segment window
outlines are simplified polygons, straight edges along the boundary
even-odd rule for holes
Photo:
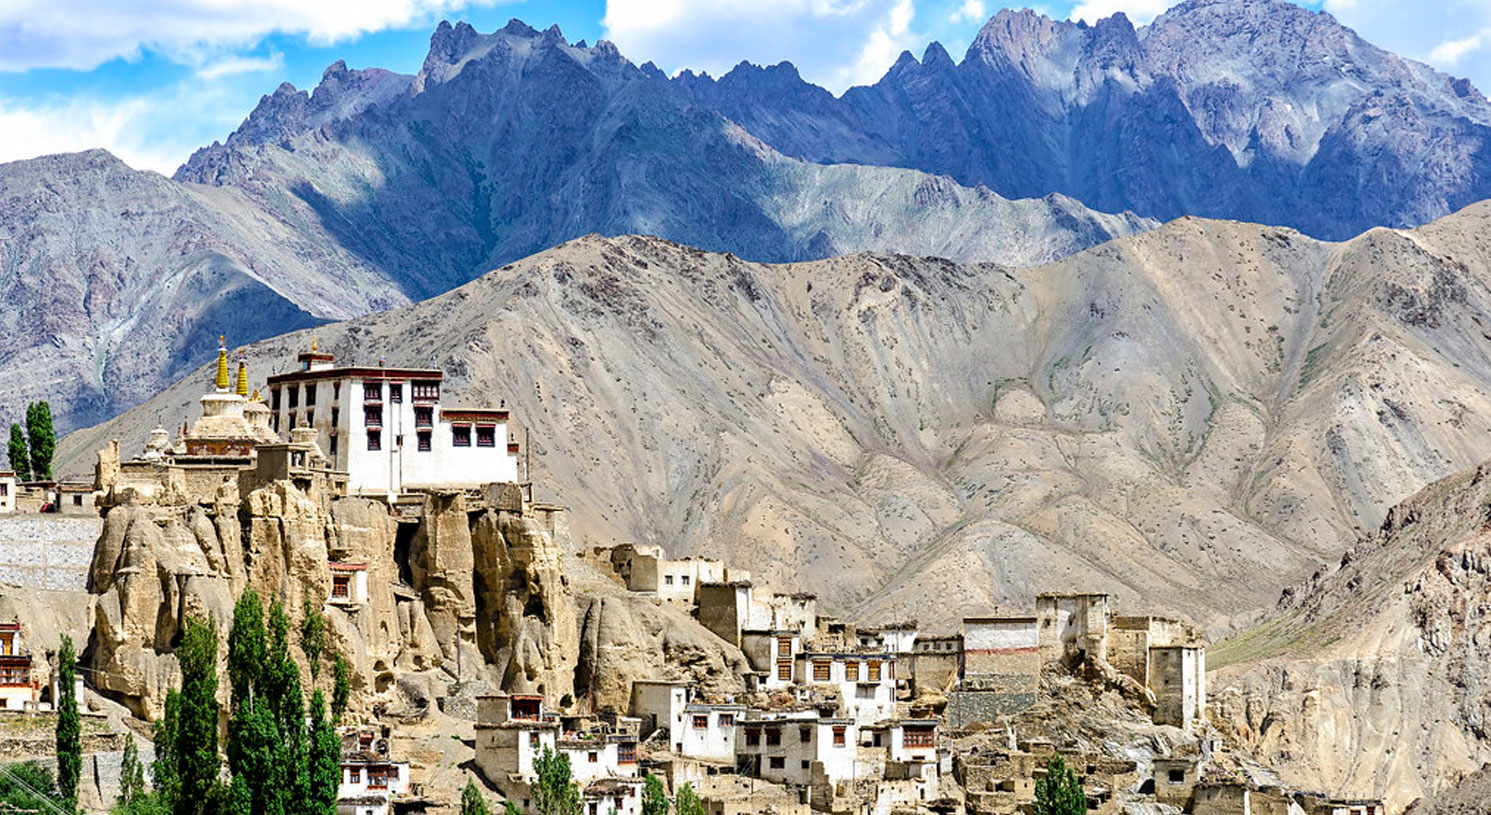
[[[388,785],[389,771],[389,767],[370,767],[368,771],[368,785],[369,789],[386,789]]]
[[[382,409],[381,405],[364,405],[364,411],[365,425],[371,427],[382,427]]]
[[[847,661],[845,664],[845,681],[850,682],[855,682],[859,681],[860,672],[859,667],[859,663],[855,661]]]
[[[694,715],[692,718],[692,724],[694,729],[707,729],[708,725],[708,714],[704,715]]]
[[[589,751],[587,755],[587,759],[588,763],[598,763],[598,751]]]
[[[588,815],[599,815],[598,806],[599,808],[599,803],[593,801],[588,804]]]
[[[82,506],[82,496],[77,494],[73,495],[73,506]]]
[[[721,727],[733,727],[735,724],[735,718],[733,713],[719,713],[718,722]]]
[[[350,767],[348,770],[349,783],[354,784],[360,783],[361,779],[361,769],[358,767]]]
[[[680,577],[682,585],[686,586],[690,584],[690,577],[686,575]]]
[[[872,660],[868,662],[868,681],[873,682],[879,682],[881,679],[881,662]]]
[[[478,447],[495,447],[495,426],[478,426],[476,430],[476,439]]]
[[[340,396],[340,390],[341,382],[337,381],[333,383],[333,397],[334,401],[339,400]]]
[[[784,757],[777,756],[769,758],[769,767],[772,769],[784,769],[785,763]]]
[[[766,742],[767,746],[778,746],[781,742],[781,731],[779,727],[766,728]]]
[[[903,745],[907,748],[929,748],[934,746],[934,732],[932,728],[926,727],[906,728],[903,734]]]
[[[1185,776],[1186,774],[1184,769],[1170,769],[1168,772],[1168,782],[1172,784],[1181,784],[1185,782]]]
[[[332,598],[344,600],[350,598],[350,575],[333,575]]]
[[[791,654],[792,646],[792,641],[790,637],[778,637],[778,654],[782,656],[787,656]]]
[[[801,769],[806,770],[810,769],[810,762],[807,759],[801,760],[800,765]]]
[[[288,407],[292,409],[298,407],[300,386],[298,385],[290,385],[288,392]]]
[[[9,485],[8,482],[0,482],[0,497],[7,496],[8,494]]]
[[[672,575],[664,575],[664,583],[669,586],[673,585],[674,580]]]
[[[334,459],[338,453],[338,436],[334,429],[330,436],[330,454]]]
[[[394,403],[403,403],[403,391],[402,384],[392,382],[389,386],[389,402]]]
[[[305,404],[308,406],[312,406],[316,404],[316,400],[318,387],[316,384],[313,383],[305,385]]]
[[[618,744],[618,762],[621,764],[632,764],[637,762],[637,745],[633,742],[622,742]]]
[[[439,384],[431,382],[427,383],[411,383],[411,396],[414,402],[431,402],[438,401],[439,397]]]
[[[429,452],[432,448],[432,436],[431,431],[425,430],[417,431],[417,450],[423,452]]]
[[[306,427],[314,427],[314,410],[310,410],[308,409],[306,413],[304,422]]]
[[[784,681],[790,681],[792,677],[792,664],[791,660],[778,660],[777,671],[778,679]]]
[[[367,434],[367,449],[371,451],[377,451],[381,450],[381,431],[377,430],[370,430]]]
[[[846,745],[846,726],[839,725],[833,727],[833,746],[838,747],[842,747]]]
[[[759,729],[751,728],[746,731],[745,739],[748,746],[758,746],[760,743],[760,733]]]
[[[863,700],[873,700],[875,697],[876,686],[871,684],[861,684],[856,686],[856,698]]]
[[[471,427],[468,425],[452,425],[452,445],[458,447],[469,447],[471,444]]]
[[[281,392],[278,387],[271,389],[271,409],[276,412],[280,411],[281,401]]]
[[[294,430],[297,426],[297,417],[295,412],[291,411],[288,415],[289,423],[289,429]]]
[[[824,682],[829,681],[831,674],[831,662],[824,660],[818,660],[813,663],[813,677],[814,681]]]
[[[414,413],[415,423],[417,427],[431,427],[433,423],[433,407],[426,405],[414,406]]]
[[[382,402],[382,382],[364,382],[363,388],[364,390],[364,402]]]
[[[812,728],[808,726],[800,726],[799,729],[800,742],[807,743],[812,740]]]
[[[532,748],[537,749],[540,745],[540,737],[538,733],[530,733],[529,743]]]

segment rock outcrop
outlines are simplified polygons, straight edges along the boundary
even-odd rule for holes
[[[314,498],[288,481],[272,481],[239,496],[230,481],[212,497],[192,503],[125,503],[109,508],[91,569],[97,612],[90,654],[96,687],[146,719],[160,715],[166,689],[180,682],[174,649],[186,616],[211,617],[225,633],[237,595],[249,587],[284,603],[293,626],[298,626],[308,606],[327,615],[329,651],[350,663],[354,709],[395,703],[398,679],[440,670],[451,680],[484,678],[497,688],[544,694],[556,705],[572,705],[578,649],[575,603],[560,566],[561,554],[543,527],[520,512],[467,506],[464,494],[431,494],[419,519],[392,517],[384,503],[355,497]],[[367,595],[348,602],[331,602],[331,563],[366,570]]]

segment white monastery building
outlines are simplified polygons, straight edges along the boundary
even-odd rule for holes
[[[509,440],[506,409],[445,407],[441,402],[442,373],[439,369],[391,368],[383,365],[335,367],[333,355],[316,352],[314,344],[310,352],[298,355],[299,370],[268,377],[273,431],[283,435],[303,426],[317,430],[317,442],[335,470],[347,472],[349,493],[395,495],[411,488],[518,481],[517,446]]]

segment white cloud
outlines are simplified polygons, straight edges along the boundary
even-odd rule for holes
[[[928,38],[912,30],[916,11],[913,0],[714,0],[705,3],[688,0],[608,0],[603,25],[607,35],[627,56],[637,62],[654,61],[667,71],[689,68],[721,75],[742,60],[769,65],[786,60],[794,63],[805,78],[837,92],[850,85],[878,81],[902,50],[919,48]]]
[[[1442,42],[1433,48],[1428,55],[1427,60],[1432,65],[1450,67],[1456,66],[1465,55],[1484,49],[1491,41],[1491,28],[1481,30],[1472,36],[1461,39],[1449,40]]]
[[[1345,25],[1353,29],[1368,42],[1407,57],[1423,61],[1440,70],[1469,78],[1482,92],[1491,89],[1491,4],[1481,0],[1436,0],[1431,11],[1425,4],[1395,0],[1324,0],[1323,7]]]
[[[135,98],[117,103],[82,101],[25,107],[0,102],[0,162],[31,158],[43,155],[105,147],[136,169],[150,169],[169,175],[185,157],[184,153],[165,144],[147,144],[142,137],[146,122],[157,112],[155,104],[143,98]]]
[[[1072,20],[1084,20],[1092,24],[1122,11],[1134,25],[1146,25],[1172,5],[1172,0],[1083,0],[1074,6],[1068,18]]]
[[[201,64],[200,52],[247,46],[272,33],[299,34],[315,44],[329,44],[385,29],[410,25],[469,6],[494,4],[493,0],[195,0],[8,0],[0,4],[0,71],[46,67],[88,70],[113,58],[133,58],[146,48],[174,55],[187,64]]]
[[[197,78],[209,81],[223,77],[247,73],[259,73],[280,70],[284,65],[283,53],[274,53],[267,57],[249,57],[241,56],[225,58],[204,66],[196,71]]]
[[[986,6],[981,0],[966,0],[948,16],[948,20],[953,23],[983,23],[987,18]]]

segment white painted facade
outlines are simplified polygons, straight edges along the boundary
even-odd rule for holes
[[[365,564],[351,564],[334,562],[329,564],[331,575],[331,587],[327,603],[344,607],[357,607],[368,600],[367,568]]]
[[[802,649],[802,637],[796,631],[782,630],[742,631],[740,647],[754,670],[762,675],[761,688],[768,690],[790,687],[794,683],[795,661]]]
[[[894,716],[896,699],[896,655],[887,653],[840,653],[802,652],[796,658],[794,675],[797,685],[834,685],[842,698],[840,713],[862,725],[872,724]]]
[[[585,786],[582,791],[582,815],[640,815],[643,781],[639,778],[617,778],[595,782]]]
[[[682,750],[678,738],[683,721],[684,711],[692,697],[691,687],[686,683],[661,680],[638,680],[633,682],[631,698],[631,714],[641,719],[642,729],[638,736],[644,740],[650,736],[655,729],[667,730],[670,734],[670,743],[675,751]]]
[[[11,710],[22,710],[30,708],[36,699],[35,689],[32,682],[30,654],[22,647],[19,622],[0,623],[0,709]]]
[[[344,761],[338,792],[337,815],[388,815],[393,796],[409,793],[410,769],[406,762],[370,761]]]
[[[0,471],[0,513],[13,513],[16,508],[16,501],[19,488],[19,483],[14,472],[10,471]]]
[[[635,777],[637,773],[635,742],[629,742],[632,749],[628,762],[622,762],[622,750],[625,745],[614,739],[595,738],[597,739],[576,740],[564,739],[557,742],[557,750],[569,757],[573,779],[582,785],[605,778]]]
[[[679,731],[672,738],[676,752],[689,757],[725,762],[734,762],[738,727],[744,719],[746,708],[742,705],[705,705],[693,704],[685,709]]]
[[[276,433],[286,437],[294,427],[315,427],[318,443],[336,470],[347,471],[349,492],[376,495],[398,494],[409,488],[463,486],[518,481],[517,452],[508,436],[506,410],[446,408],[441,403],[442,372],[438,370],[376,367],[332,367],[330,354],[301,354],[301,370],[269,377],[271,424]]]
[[[815,768],[831,783],[855,778],[858,734],[854,720],[839,718],[819,718],[811,713],[779,718],[747,721],[738,728],[737,756],[747,764],[749,772],[759,778],[776,783],[806,786],[813,781]]]

